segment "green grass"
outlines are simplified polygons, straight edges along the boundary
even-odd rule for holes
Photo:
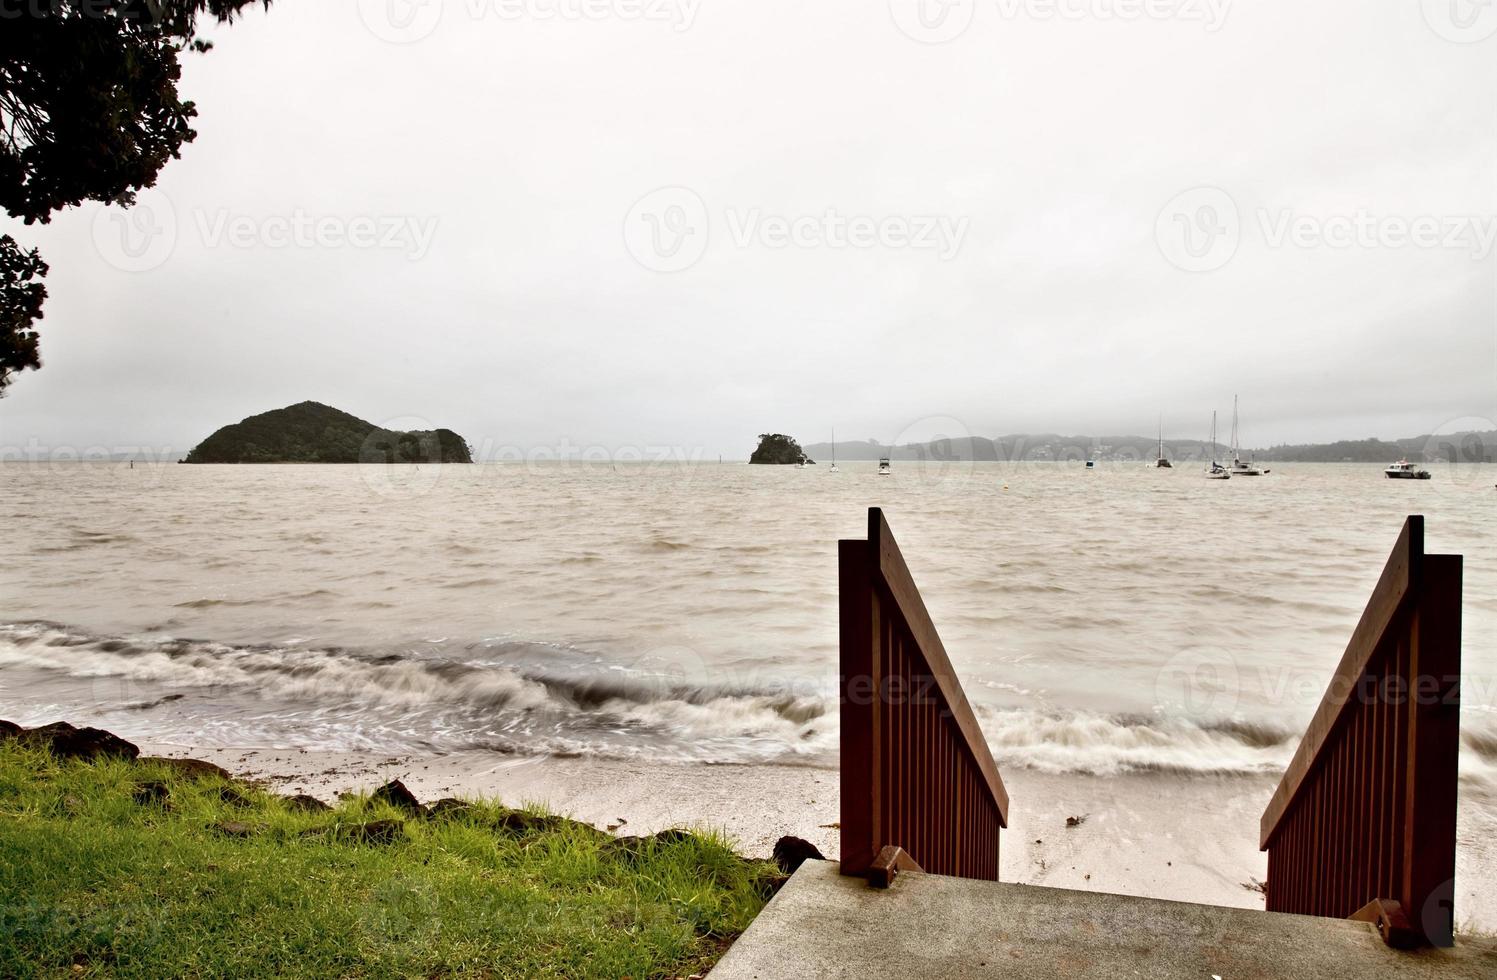
[[[252,790],[248,809],[220,800],[221,781],[189,781],[155,765],[56,761],[48,753],[0,740],[0,976],[249,976],[278,974],[327,976],[670,977],[705,971],[760,909],[772,866],[741,860],[718,835],[694,835],[675,843],[650,842],[630,855],[596,832],[569,823],[521,834],[496,826],[506,809],[488,801],[447,820],[410,817],[366,799],[348,800],[331,814],[294,813],[273,795]],[[390,844],[358,843],[332,835],[303,836],[310,829],[383,818],[405,819],[404,835]],[[170,787],[169,807],[135,802],[137,786],[156,779]],[[256,832],[247,839],[228,838],[209,828],[223,820],[250,824]]]

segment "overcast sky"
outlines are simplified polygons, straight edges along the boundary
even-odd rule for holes
[[[88,205],[38,227],[7,226],[51,263],[41,371],[22,374],[0,406],[0,446],[189,447],[222,423],[309,398],[380,423],[448,425],[479,447],[679,446],[706,453],[747,454],[760,431],[893,442],[930,432],[1152,432],[1162,411],[1167,433],[1196,439],[1241,394],[1245,444],[1419,434],[1497,411],[1497,9],[1455,0],[1314,4],[1275,0],[924,0],[426,0],[277,0],[271,10],[210,31],[215,50],[186,57],[182,91],[199,105],[198,135],[132,215]]]

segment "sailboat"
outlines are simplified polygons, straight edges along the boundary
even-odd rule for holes
[[[832,430],[831,453],[831,463],[829,471],[831,473],[835,473],[840,472],[836,462],[835,451],[835,429]]]
[[[1211,457],[1208,467],[1206,467],[1204,475],[1209,479],[1227,480],[1232,474],[1215,459],[1217,444],[1217,414],[1213,411],[1211,427]]]
[[[1172,463],[1165,457],[1162,435],[1162,416],[1161,414],[1159,424],[1158,446],[1155,467],[1158,468],[1172,468]]]
[[[1239,476],[1259,476],[1269,473],[1269,469],[1260,469],[1253,464],[1251,460],[1245,462],[1240,458],[1238,416],[1238,396],[1234,395],[1234,410],[1232,428],[1232,450],[1233,458],[1230,468],[1232,474]]]

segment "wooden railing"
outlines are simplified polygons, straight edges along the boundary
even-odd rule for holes
[[[998,880],[1000,828],[1007,827],[1008,797],[987,745],[909,571],[879,508],[869,511],[869,539],[839,541],[841,728],[841,872],[886,881],[896,870],[916,866],[930,873]]]
[[[1451,945],[1453,934],[1462,575],[1461,556],[1424,554],[1423,517],[1411,516],[1406,522],[1325,695],[1261,821],[1260,847],[1268,852],[1267,910],[1374,920],[1387,941],[1396,945]]]

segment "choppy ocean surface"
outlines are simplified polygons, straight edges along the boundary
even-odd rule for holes
[[[1136,464],[900,464],[884,479],[868,464],[799,468],[675,463],[439,466],[211,466],[5,463],[0,472],[8,555],[0,571],[0,716],[26,724],[63,718],[181,744],[399,751],[472,749],[748,763],[836,764],[836,539],[865,536],[867,506],[883,506],[1000,764],[1060,771],[1273,771],[1285,764],[1318,702],[1407,513],[1426,514],[1428,550],[1465,554],[1463,775],[1497,780],[1497,468],[1438,466],[1431,482],[1385,481],[1377,465],[1285,464],[1265,478],[1207,482],[1192,465],[1162,472]]]

